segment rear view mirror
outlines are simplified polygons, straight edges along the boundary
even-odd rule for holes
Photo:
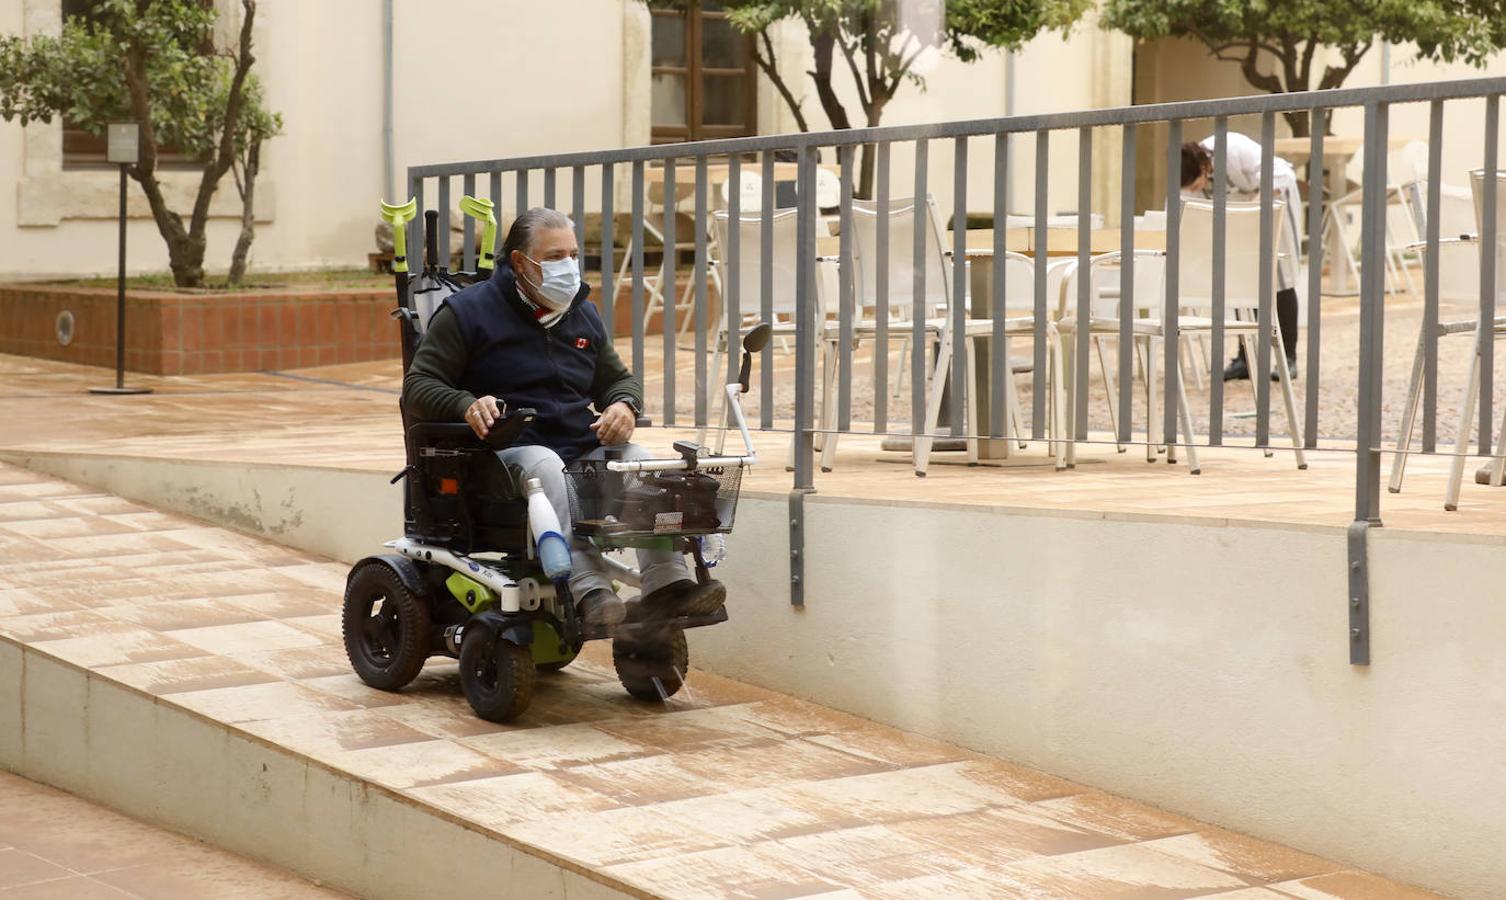
[[[749,331],[743,339],[743,347],[745,351],[752,353],[760,352],[768,345],[771,334],[771,326],[767,323],[761,323]]]

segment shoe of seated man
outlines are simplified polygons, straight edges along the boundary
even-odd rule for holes
[[[1299,376],[1299,367],[1296,359],[1288,357],[1287,363],[1291,378],[1295,381]],[[1279,370],[1273,366],[1270,377],[1273,382],[1280,382],[1280,374]]]
[[[612,627],[622,622],[626,617],[626,606],[623,600],[612,591],[605,588],[596,588],[586,593],[578,602],[577,607],[581,620],[587,625],[603,627]]]
[[[642,619],[651,618],[660,619],[684,616],[705,616],[712,615],[724,606],[726,595],[725,585],[714,579],[701,583],[689,578],[674,582],[640,598],[635,605],[636,617]]]
[[[1250,379],[1250,371],[1246,357],[1242,355],[1236,357],[1227,364],[1222,376],[1223,381],[1246,380]]]

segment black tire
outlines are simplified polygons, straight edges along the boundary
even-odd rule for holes
[[[620,682],[630,695],[643,701],[662,702],[675,695],[683,685],[688,666],[689,654],[687,641],[682,629],[673,628],[652,639],[627,640],[619,638],[613,640],[613,660]]]
[[[431,633],[431,616],[425,599],[413,593],[398,575],[385,563],[367,563],[359,567],[348,582],[342,613],[342,633],[347,654],[354,671],[363,682],[377,689],[395,691],[409,684],[419,673],[427,660]]]
[[[478,717],[494,722],[505,723],[522,714],[530,705],[536,679],[536,672],[531,649],[496,636],[489,627],[477,627],[475,631],[467,630],[462,637],[459,663],[462,688],[469,703]]]

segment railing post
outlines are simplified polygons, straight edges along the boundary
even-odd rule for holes
[[[812,427],[812,408],[814,397],[814,357],[816,350],[815,284],[816,214],[815,183],[815,148],[807,145],[800,148],[798,175],[796,279],[796,382],[793,463],[794,477],[789,500],[789,547],[790,597],[792,606],[803,607],[805,598],[804,565],[804,495],[813,492],[814,453]]]
[[[1356,517],[1348,532],[1348,641],[1351,665],[1369,665],[1370,643],[1367,544],[1369,528],[1379,526],[1379,429],[1385,271],[1380,265],[1385,248],[1386,185],[1385,180],[1387,106],[1373,103],[1365,106],[1364,174],[1362,209],[1358,413],[1356,445]]]

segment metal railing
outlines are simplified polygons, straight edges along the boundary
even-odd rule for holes
[[[802,495],[814,488],[817,434],[860,433],[1003,440],[1009,433],[1007,395],[1016,364],[1004,351],[1007,279],[995,270],[988,299],[969,296],[968,228],[970,152],[992,152],[991,246],[972,249],[974,267],[1005,259],[1011,238],[1007,214],[1018,199],[1008,179],[1017,136],[1034,134],[1032,354],[1028,436],[1030,442],[1089,441],[1090,356],[1096,336],[1083,326],[1072,333],[1069,407],[1075,416],[1064,434],[1053,433],[1050,371],[1055,309],[1050,253],[1052,133],[1077,133],[1076,242],[1075,321],[1088,324],[1102,288],[1088,277],[1095,254],[1089,227],[1096,131],[1120,131],[1121,213],[1115,416],[1111,443],[1157,447],[1229,445],[1227,400],[1220,372],[1227,345],[1225,232],[1229,206],[1227,147],[1231,117],[1258,116],[1260,146],[1258,322],[1254,359],[1254,447],[1270,451],[1272,318],[1276,268],[1274,167],[1277,114],[1306,113],[1311,126],[1307,171],[1309,185],[1303,424],[1295,442],[1305,450],[1334,449],[1338,437],[1355,456],[1355,525],[1351,549],[1351,659],[1369,662],[1364,530],[1379,523],[1388,152],[1390,111],[1399,104],[1429,104],[1422,350],[1422,452],[1438,451],[1439,201],[1446,103],[1483,99],[1479,323],[1495,321],[1497,125],[1505,78],[1490,78],[1153,105],[923,125],[844,130],[410,167],[410,195],[438,207],[441,258],[448,259],[453,178],[471,195],[482,178],[504,224],[504,176],[511,181],[514,213],[534,201],[560,206],[559,172],[570,173],[569,206],[585,258],[587,213],[599,213],[599,305],[610,330],[618,316],[619,271],[628,281],[631,366],[638,376],[661,375],[650,410],[666,426],[714,427],[716,386],[734,378],[736,353],[726,353],[726,373],[708,371],[714,349],[752,313],[769,320],[777,307],[793,306],[793,397],[780,396],[790,379],[775,369],[776,346],[764,349],[757,392],[759,428],[793,431],[791,514],[792,602],[802,603]],[[1325,183],[1325,135],[1335,110],[1361,109],[1364,123],[1356,421],[1335,425],[1322,419],[1323,209],[1316,187]],[[1177,417],[1187,347],[1182,334],[1180,147],[1185,125],[1210,121],[1215,138],[1207,434],[1186,433]],[[1166,129],[1165,186],[1164,292],[1160,299],[1161,415],[1136,437],[1133,418],[1137,360],[1135,278],[1136,151],[1143,130]],[[930,266],[920,202],[910,248],[891,246],[890,208],[897,197],[930,198],[930,158],[942,142],[950,142],[953,165],[949,273]],[[853,211],[857,152],[875,154],[872,319],[857,304]],[[792,181],[797,222],[792,298],[776,297],[773,223],[782,181]],[[993,324],[986,371],[970,386],[966,378],[967,321],[981,306]],[[761,177],[759,256],[751,261],[740,252],[744,173]],[[1479,345],[1478,454],[1492,452],[1492,340]],[[873,411],[867,423],[854,418],[859,331],[869,345]],[[824,237],[817,181],[834,154],[836,237]],[[713,176],[734,186],[725,193],[726,245],[712,248]],[[986,432],[962,434],[968,391],[988,392]],[[909,379],[909,430],[894,427],[889,393],[896,377]],[[818,409],[817,357],[831,356],[834,408]],[[926,409],[931,390],[946,390],[948,426],[927,433]],[[625,262],[617,257],[614,212],[624,192],[631,215]],[[837,268],[834,308],[818,304],[818,279],[826,256]],[[935,322],[928,278],[949,279],[944,323]],[[939,342],[947,340],[955,363],[929,383]],[[908,340],[909,366],[889,371],[892,340]],[[648,300],[661,302],[659,346],[650,347]],[[759,296],[741,296],[741,269],[758,266]],[[909,250],[910,284],[893,283],[889,270]],[[688,292],[680,291],[678,272],[685,246],[693,247]],[[469,218],[463,229],[465,267],[474,267],[475,237]],[[906,151],[913,160],[913,181],[893,164]],[[649,271],[651,232],[660,251],[658,275]],[[659,211],[648,212],[650,186],[659,185]],[[693,212],[681,213],[682,184]]]

